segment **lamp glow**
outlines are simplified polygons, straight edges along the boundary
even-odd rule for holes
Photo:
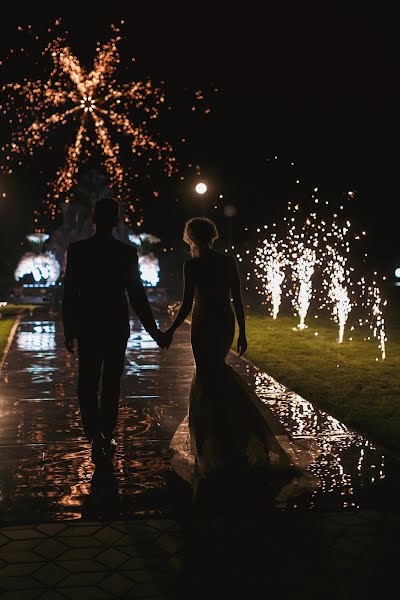
[[[201,195],[205,194],[207,191],[207,186],[205,183],[201,182],[195,186],[195,188],[196,192]]]

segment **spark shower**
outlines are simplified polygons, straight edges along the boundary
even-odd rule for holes
[[[349,263],[351,239],[360,239],[360,235],[352,234],[350,221],[343,222],[343,216],[334,212],[329,219],[320,217],[314,210],[302,219],[299,215],[301,206],[288,203],[288,213],[279,226],[275,222],[268,232],[267,236],[256,249],[253,260],[254,264],[254,273],[262,285],[256,288],[270,303],[270,311],[274,320],[278,317],[282,299],[284,293],[291,298],[295,312],[299,319],[298,329],[307,328],[306,320],[311,301],[315,298],[319,309],[327,309],[333,319],[338,325],[338,343],[343,344],[346,323],[351,312],[357,308],[359,325],[369,327],[374,337],[378,339],[382,360],[386,357],[386,336],[383,309],[386,304],[382,299],[376,273],[368,280],[364,274],[360,275],[357,268]]]
[[[113,27],[113,36],[103,45],[97,44],[92,70],[84,68],[67,43],[65,37],[59,36],[49,42],[42,53],[41,60],[46,71],[47,60],[51,65],[49,73],[41,78],[33,79],[26,77],[20,82],[7,83],[1,87],[1,108],[3,115],[13,127],[10,141],[2,147],[3,158],[0,165],[1,172],[9,174],[35,151],[46,146],[50,133],[58,127],[75,128],[75,139],[65,150],[65,163],[58,170],[51,183],[47,199],[50,214],[54,218],[58,199],[62,193],[68,199],[68,193],[75,183],[80,165],[96,150],[100,151],[102,163],[116,194],[119,198],[130,189],[130,178],[138,177],[139,169],[135,166],[140,156],[148,167],[154,159],[161,161],[163,170],[170,176],[176,169],[172,146],[166,141],[160,142],[154,131],[153,123],[158,117],[165,98],[163,90],[152,85],[151,81],[121,82],[119,76],[120,56],[117,45],[122,39],[118,28]],[[123,162],[120,142],[124,139],[129,144],[130,152],[124,152],[125,158]],[[133,164],[132,173],[129,168]]]

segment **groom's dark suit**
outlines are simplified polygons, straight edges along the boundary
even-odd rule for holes
[[[84,432],[90,441],[98,431],[110,439],[117,422],[121,376],[123,371],[126,346],[130,334],[128,296],[131,304],[145,328],[153,336],[157,336],[157,327],[140,278],[136,249],[121,242],[110,236],[102,236],[97,234],[88,239],[74,243],[69,246],[64,284],[62,309],[65,337],[78,339],[79,370],[78,395]],[[98,403],[98,393],[100,378],[102,382],[101,399]]]

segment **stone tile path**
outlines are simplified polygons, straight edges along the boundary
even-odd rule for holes
[[[116,439],[119,447],[114,463],[114,474],[108,473],[109,488],[115,492],[102,508],[99,504],[98,484],[104,482],[104,474],[93,474],[89,445],[82,435],[76,395],[76,355],[70,356],[62,346],[62,327],[58,321],[44,320],[23,320],[19,326],[0,376],[0,490],[0,522],[43,522],[55,519],[99,518],[105,510],[107,517],[130,518],[134,516],[159,516],[177,508],[176,489],[182,484],[169,466],[168,447],[174,432],[186,413],[188,392],[193,368],[193,358],[188,349],[187,331],[178,332],[173,352],[161,352],[148,334],[134,323],[128,349]]]
[[[2,528],[0,534],[0,582],[1,598],[72,598],[98,599],[105,598],[177,598],[180,593],[180,585],[182,537],[179,527],[172,520],[156,520],[103,523],[81,522],[52,523],[33,526],[11,526]]]

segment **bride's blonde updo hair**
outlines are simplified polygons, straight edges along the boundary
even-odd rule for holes
[[[190,247],[192,257],[199,256],[201,249],[207,247],[211,248],[212,244],[219,236],[217,228],[213,221],[204,217],[195,217],[186,222],[184,230],[183,239]]]

